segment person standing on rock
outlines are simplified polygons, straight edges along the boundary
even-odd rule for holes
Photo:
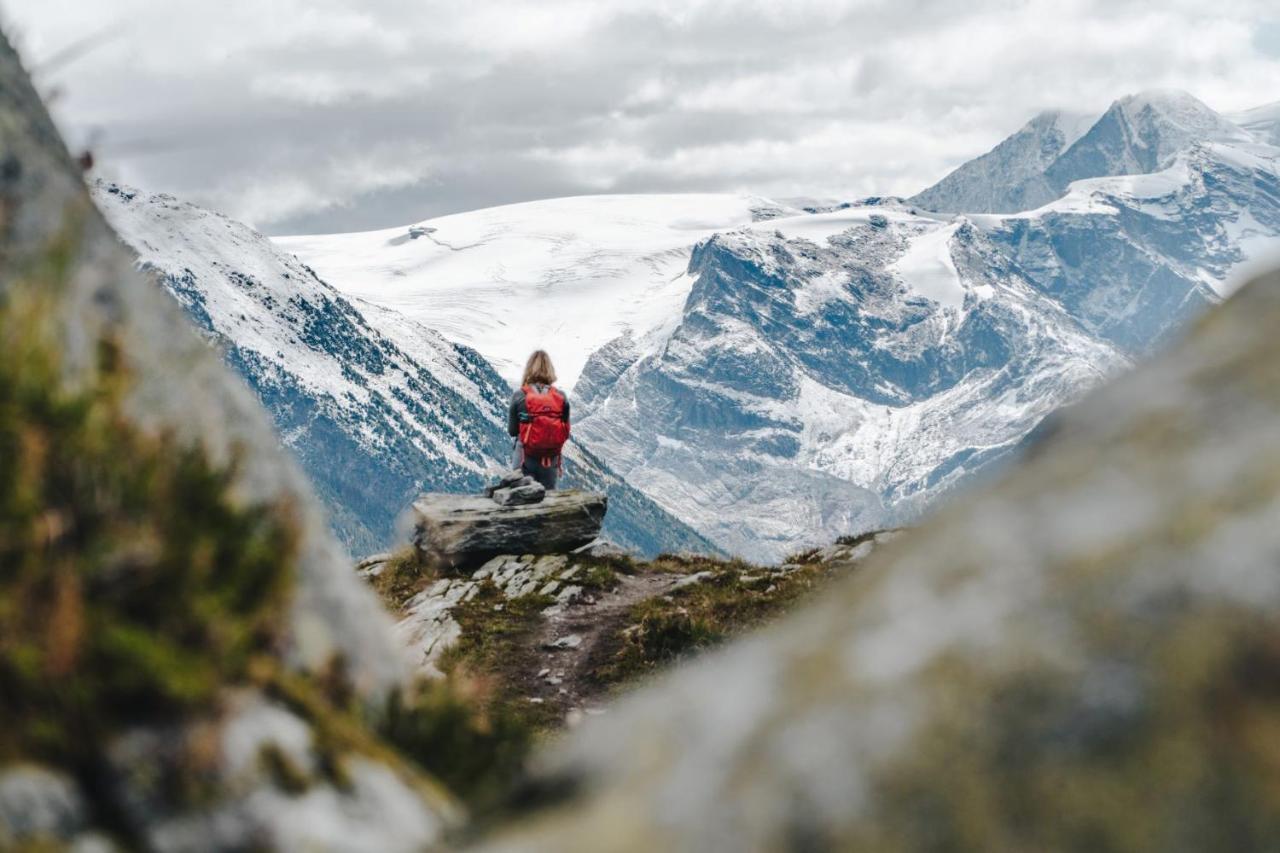
[[[509,409],[508,433],[517,439],[515,451],[515,466],[549,490],[554,489],[561,469],[561,451],[570,434],[570,407],[566,395],[553,385],[557,377],[549,355],[543,349],[531,353],[524,370],[520,389],[513,395]]]

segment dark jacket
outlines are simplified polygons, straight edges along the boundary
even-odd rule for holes
[[[519,436],[519,425],[528,418],[524,391],[521,389],[515,389],[509,408],[508,432],[510,436],[515,437]],[[566,423],[570,422],[570,407],[567,395],[561,389],[560,394],[565,398],[563,419]],[[534,386],[535,388],[542,389],[547,386]]]

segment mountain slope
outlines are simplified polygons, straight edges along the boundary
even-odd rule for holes
[[[645,340],[623,339],[599,350],[581,380],[590,413],[579,434],[641,488],[733,552],[774,555],[814,539],[905,519],[1013,450],[1040,419],[1137,355],[1146,354],[1231,290],[1240,268],[1280,241],[1280,149],[1193,139],[1157,174],[1078,180],[1062,200],[1016,215],[918,216],[884,205],[772,221],[713,238],[695,250],[689,272],[695,283],[678,324]],[[637,422],[635,410],[658,414]]]
[[[94,198],[122,238],[138,253],[142,267],[153,269],[199,327],[224,350],[225,357],[255,391],[273,417],[279,435],[303,465],[329,509],[334,527],[350,550],[364,553],[387,546],[396,536],[396,519],[416,494],[424,490],[465,491],[479,489],[492,473],[505,467],[511,449],[504,425],[510,389],[481,356],[398,314],[342,297],[305,265],[247,226],[165,195],[151,195],[115,185],[97,185]],[[612,502],[606,532],[618,543],[651,554],[664,550],[711,549],[705,540],[634,491],[589,454],[574,449],[566,465],[566,481],[609,491]]]
[[[1258,141],[1273,145],[1280,145],[1280,102],[1276,102],[1227,116],[1231,121],[1240,127],[1250,132]]]
[[[1178,154],[1194,144],[1214,143],[1247,144],[1253,141],[1251,136],[1187,93],[1175,91],[1151,91],[1125,97],[1115,102],[1085,134],[1044,170],[1044,175],[1057,195],[1064,193],[1072,182],[1095,177],[1146,174],[1166,169]]]
[[[1000,143],[991,151],[962,165],[938,183],[911,198],[910,202],[930,210],[949,212],[1008,213],[1035,208],[1054,199],[1057,195],[1044,177],[1045,170],[1086,132],[1096,119],[1096,115],[1077,114],[1058,111],[1049,111],[1040,114],[1020,130]]]
[[[946,223],[879,208],[792,220],[715,237],[697,248],[689,270],[695,283],[678,326],[633,348],[633,360],[619,373],[615,361],[603,359],[616,378],[579,427],[582,438],[632,481],[724,547],[751,558],[768,559],[826,538],[900,520],[1014,446],[1039,420],[1127,360],[1118,351],[1093,337],[1001,255],[980,229],[966,223]],[[594,380],[594,360],[583,377]]]
[[[910,199],[912,203],[930,210],[952,213],[1014,213],[1038,208],[1065,195],[1072,182],[1093,178],[1156,173],[1170,166],[1178,154],[1195,144],[1215,143],[1247,148],[1256,143],[1274,143],[1275,109],[1267,106],[1236,117],[1251,123],[1251,131],[1237,125],[1188,93],[1176,90],[1150,90],[1118,99],[1099,117],[1045,112],[987,154],[962,165],[935,184]]]

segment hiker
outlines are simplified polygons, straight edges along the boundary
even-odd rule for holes
[[[510,435],[517,438],[514,465],[548,489],[554,489],[561,469],[561,450],[570,433],[570,404],[563,392],[553,386],[557,376],[549,356],[544,350],[537,350],[530,355],[525,367],[520,389],[515,392],[510,403],[508,431]]]

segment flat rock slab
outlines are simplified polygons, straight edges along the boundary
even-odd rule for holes
[[[533,504],[501,506],[486,497],[454,494],[426,494],[413,503],[414,544],[424,558],[449,568],[465,569],[504,554],[543,554],[566,553],[593,541],[598,535],[607,510],[607,496],[602,493],[573,490],[548,492],[543,500]]]

